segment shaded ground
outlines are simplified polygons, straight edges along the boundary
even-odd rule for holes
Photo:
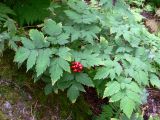
[[[150,115],[151,116],[154,117],[158,116],[156,117],[160,117],[160,90],[153,88],[148,88],[147,90],[148,92],[147,103],[142,106],[142,111],[144,115],[144,120],[149,120]]]
[[[15,85],[11,82],[7,80],[0,80],[0,120],[61,120],[59,109],[59,108],[55,103],[53,107],[50,107],[46,105],[40,103],[40,101],[33,99],[30,93],[24,91],[17,86]],[[67,117],[66,120],[71,120],[70,116]]]
[[[19,92],[18,88],[12,86],[11,88],[11,84],[10,82],[5,80],[1,80],[0,83],[0,107],[1,115],[3,115],[3,117],[1,117],[5,120],[7,119],[14,120],[22,120],[20,119],[29,120],[35,120],[35,118],[34,114],[32,110],[32,108],[33,110],[31,101],[32,97],[31,96],[24,93],[19,93]],[[21,95],[24,96],[22,99]]]

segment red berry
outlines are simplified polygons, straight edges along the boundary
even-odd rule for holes
[[[76,66],[71,66],[71,68],[76,68]]]
[[[80,66],[79,69],[82,69],[84,67]]]
[[[72,62],[71,64],[71,68],[73,72],[81,72],[83,68],[83,65],[79,62]]]

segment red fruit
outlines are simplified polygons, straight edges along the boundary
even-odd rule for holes
[[[81,72],[83,69],[83,65],[79,62],[72,62],[71,64],[71,68],[73,72]]]
[[[82,69],[84,67],[80,66],[79,69]]]
[[[76,68],[76,66],[71,66],[72,69]]]

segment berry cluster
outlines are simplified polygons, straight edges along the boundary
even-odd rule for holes
[[[79,62],[72,62],[71,67],[72,71],[75,72],[81,72],[83,69],[83,65]]]

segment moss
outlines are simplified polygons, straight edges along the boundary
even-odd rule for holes
[[[1,96],[6,99],[13,104],[14,103],[20,99],[18,92],[12,88],[7,86],[1,86],[0,91]]]
[[[10,120],[8,119],[7,119],[6,115],[2,113],[4,112],[0,111],[0,119],[3,120]]]

